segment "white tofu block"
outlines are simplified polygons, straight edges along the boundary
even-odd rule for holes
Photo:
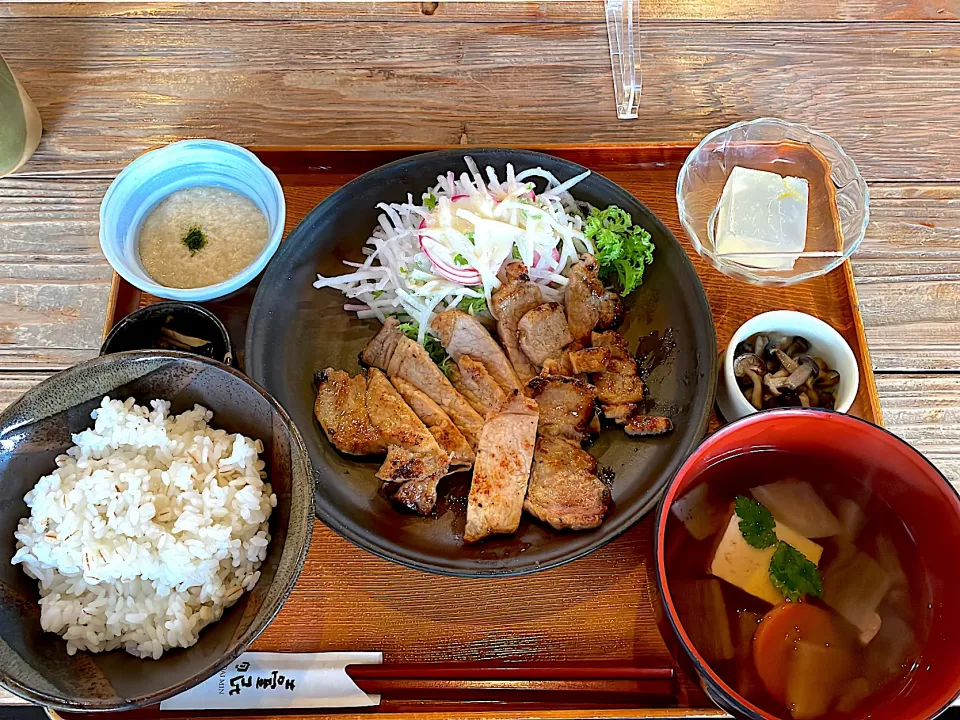
[[[793,177],[783,177],[775,173],[736,166],[728,178],[721,196],[717,217],[716,236],[716,251],[721,256],[733,253],[768,252],[785,253],[787,256],[775,257],[741,255],[729,259],[741,264],[759,268],[788,270],[792,269],[798,256],[805,249],[809,190],[807,179]]]
[[[772,546],[765,549],[757,549],[748,544],[739,530],[739,517],[734,512],[711,560],[710,569],[711,574],[726,581],[752,595],[775,605],[783,601],[784,596],[773,584],[769,577],[769,565],[776,548]],[[805,538],[784,524],[778,522],[774,531],[778,539],[793,546],[815,565],[819,565],[823,550],[821,546]]]

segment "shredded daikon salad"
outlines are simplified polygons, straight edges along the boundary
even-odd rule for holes
[[[487,166],[485,179],[471,156],[463,159],[469,172],[438,176],[436,185],[423,194],[419,204],[409,195],[405,203],[379,203],[379,223],[363,248],[364,262],[343,262],[355,271],[335,277],[319,276],[313,287],[339,289],[350,300],[343,308],[362,319],[377,318],[382,322],[389,315],[406,315],[419,326],[417,341],[423,345],[433,314],[456,308],[475,313],[487,313],[493,291],[501,285],[497,275],[506,260],[519,259],[527,266],[531,280],[539,285],[547,301],[562,301],[567,271],[582,252],[595,253],[594,245],[584,234],[583,208],[568,191],[591,173],[587,171],[562,182],[541,166],[516,173],[509,163],[502,182],[493,168]],[[546,180],[546,190],[538,193],[532,178]]]

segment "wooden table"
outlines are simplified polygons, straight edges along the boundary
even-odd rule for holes
[[[204,136],[257,145],[445,144],[518,146],[549,143],[695,141],[714,128],[763,115],[807,123],[835,137],[853,157],[870,184],[872,221],[853,266],[887,426],[920,448],[954,481],[960,483],[960,51],[960,0],[785,0],[751,3],[716,0],[642,0],[643,94],[638,121],[616,119],[602,2],[518,3],[205,3],[5,4],[0,7],[0,50],[40,109],[46,132],[37,154],[18,174],[0,181],[0,404],[8,403],[48,374],[97,354],[112,272],[98,248],[98,204],[114,174],[144,149],[187,137]]]

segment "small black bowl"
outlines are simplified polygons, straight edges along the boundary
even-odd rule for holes
[[[214,314],[199,305],[174,301],[158,303],[143,307],[121,319],[108,334],[100,350],[101,355],[134,350],[180,350],[223,362],[231,366],[233,357],[231,341],[224,325]],[[206,345],[195,347],[184,346],[173,337],[165,337],[162,332],[165,328],[180,335],[207,341]]]

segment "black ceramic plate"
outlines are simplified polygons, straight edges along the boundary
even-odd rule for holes
[[[647,379],[654,412],[671,415],[677,428],[670,436],[633,440],[617,429],[605,429],[591,450],[601,465],[615,471],[610,514],[599,528],[582,533],[558,532],[525,515],[516,535],[490,538],[473,546],[462,542],[469,477],[463,473],[442,482],[436,517],[420,517],[398,511],[379,490],[377,459],[360,460],[339,454],[328,442],[313,415],[315,370],[330,366],[358,373],[358,353],[379,328],[377,321],[362,321],[343,311],[344,297],[335,289],[313,289],[316,273],[331,275],[346,272],[342,259],[362,260],[361,248],[378,220],[377,202],[403,201],[411,192],[416,198],[448,170],[464,171],[463,150],[419,154],[381,167],[350,182],[318,205],[293,231],[267,267],[251,311],[246,340],[246,371],[276,397],[299,427],[307,445],[315,473],[317,516],[337,532],[377,555],[416,568],[439,573],[472,577],[533,572],[573,560],[603,545],[651,510],[665,485],[704,434],[714,396],[717,349],[712,315],[700,280],[680,244],[650,210],[614,183],[595,173],[574,187],[573,196],[597,206],[618,205],[650,232],[656,245],[655,263],[647,270],[643,286],[627,298],[625,322],[621,330],[634,348],[647,333],[671,331],[676,346]],[[519,150],[469,150],[481,169],[491,164],[501,176],[508,161],[518,170],[536,166],[547,168],[562,181],[584,171],[582,166],[547,155]]]

